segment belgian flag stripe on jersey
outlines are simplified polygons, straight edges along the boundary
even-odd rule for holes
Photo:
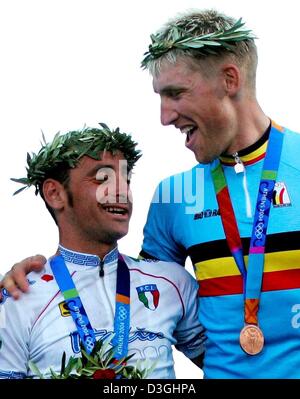
[[[225,236],[224,239],[212,241],[210,241],[192,246],[188,249],[188,254],[191,258],[193,264],[207,260],[228,257],[232,257],[226,241]],[[268,234],[266,244],[266,253],[294,250],[300,249],[300,231],[292,231],[290,232],[279,233],[273,234]],[[243,251],[244,254],[248,254],[249,250],[250,242],[250,238],[241,238],[242,241]]]
[[[200,262],[195,265],[195,269],[196,277],[200,284],[199,296],[213,296],[238,294],[243,292],[242,278],[233,258],[224,258],[222,259],[216,259],[204,262]],[[295,288],[300,288],[300,250],[277,252],[265,254],[265,263],[262,287],[262,291],[281,290]],[[246,266],[249,257],[245,257]]]

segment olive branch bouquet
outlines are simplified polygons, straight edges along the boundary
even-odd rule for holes
[[[128,356],[121,359],[116,359],[114,356],[114,348],[108,348],[112,338],[104,341],[98,339],[90,355],[86,352],[82,344],[80,345],[81,355],[80,357],[71,356],[66,363],[66,353],[64,352],[62,356],[60,373],[56,373],[50,366],[48,373],[42,374],[36,365],[31,360],[29,363],[29,367],[35,376],[32,378],[49,379],[144,379],[151,374],[154,369],[156,364],[153,364],[149,367],[146,360],[138,360],[135,366],[127,365],[128,360],[132,358],[134,354]],[[145,368],[143,368],[143,364],[147,364]]]

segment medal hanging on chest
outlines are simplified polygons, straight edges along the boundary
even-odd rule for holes
[[[218,160],[212,167],[211,172],[223,226],[227,243],[237,266],[241,274],[243,281],[244,303],[244,318],[245,324],[240,333],[239,340],[241,348],[249,355],[257,355],[262,351],[265,342],[263,333],[258,324],[258,314],[264,266],[264,258],[268,224],[273,192],[277,176],[283,141],[284,134],[284,129],[276,125],[272,121],[272,125],[262,170],[257,199],[251,237],[247,270],[245,265],[242,244],[223,168]]]
[[[251,355],[255,355],[261,352],[263,348],[264,344],[264,337],[262,332],[258,326],[253,324],[246,324],[240,333],[240,339],[239,337],[241,347],[247,354]]]

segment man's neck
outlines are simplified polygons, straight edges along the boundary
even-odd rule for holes
[[[251,103],[238,110],[239,119],[238,120],[235,128],[237,133],[234,140],[231,144],[226,151],[226,155],[231,155],[240,151],[252,145],[258,141],[263,135],[268,128],[270,124],[270,120],[263,112],[260,107],[257,103],[253,104]]]
[[[103,260],[105,256],[117,246],[117,242],[109,244],[103,243],[80,242],[75,242],[69,239],[64,239],[64,237],[60,237],[60,239],[59,244],[65,248],[69,250],[86,254],[94,255],[98,256],[101,260]]]

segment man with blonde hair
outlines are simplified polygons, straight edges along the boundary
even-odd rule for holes
[[[186,135],[186,147],[193,151],[199,164],[189,172],[197,185],[196,171],[200,169],[204,177],[203,193],[205,207],[192,215],[186,213],[186,204],[172,203],[168,204],[152,203],[144,230],[142,257],[176,261],[183,265],[187,256],[191,258],[199,285],[199,318],[206,330],[207,339],[203,370],[206,378],[300,378],[299,334],[296,321],[300,290],[300,200],[299,196],[300,161],[295,149],[300,147],[300,135],[278,125],[263,112],[255,96],[257,53],[253,34],[244,28],[243,23],[215,11],[209,10],[189,13],[172,20],[154,35],[142,64],[152,74],[154,91],[161,97],[161,121],[163,125],[172,125]],[[182,174],[165,179],[158,187],[155,198],[169,185],[175,191],[177,181],[184,178]]]

